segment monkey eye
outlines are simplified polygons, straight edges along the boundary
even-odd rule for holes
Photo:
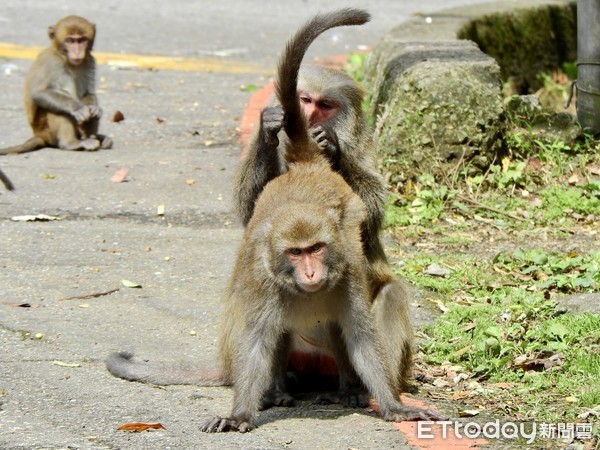
[[[314,244],[310,249],[311,252],[313,253],[317,253],[322,250],[322,248],[325,246],[321,243],[316,243],[318,244]]]
[[[300,101],[303,103],[311,103],[311,98],[307,96],[302,96],[301,94],[300,99]]]
[[[319,106],[320,109],[326,110],[330,110],[334,109],[335,105],[333,103],[325,102],[320,102],[318,106]]]
[[[298,256],[302,254],[302,249],[298,248],[291,248],[287,250],[288,253],[294,256]]]

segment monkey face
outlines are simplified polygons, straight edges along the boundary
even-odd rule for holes
[[[322,95],[302,90],[298,93],[302,109],[307,120],[309,128],[325,123],[337,115],[341,106],[335,101],[335,100]]]
[[[85,60],[87,55],[89,42],[88,37],[75,34],[69,34],[65,39],[63,43],[63,50],[67,57],[69,64],[76,66],[82,64]]]
[[[326,244],[319,242],[307,247],[297,247],[289,248],[285,251],[285,255],[289,263],[293,268],[293,275],[296,285],[303,291],[309,293],[317,292],[323,288],[326,283],[327,275],[327,267],[325,263],[328,249]]]

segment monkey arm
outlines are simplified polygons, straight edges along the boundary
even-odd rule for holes
[[[33,102],[39,107],[54,113],[70,115],[74,117],[75,112],[85,107],[85,105],[81,102],[67,93],[54,89],[45,89],[32,95]]]
[[[383,223],[385,203],[387,194],[383,180],[380,174],[365,161],[362,161],[356,158],[348,152],[341,152],[339,160],[339,172],[350,186],[354,192],[358,195],[365,204],[367,208],[367,228],[371,234],[377,237]]]
[[[253,214],[255,202],[265,185],[272,179],[284,172],[280,154],[278,150],[279,140],[276,133],[281,129],[283,118],[283,112],[280,107],[271,107],[263,110],[258,130],[253,136],[248,147],[248,153],[239,170],[236,186],[236,199],[238,214],[244,226],[248,223]]]
[[[89,93],[85,95],[81,100],[82,103],[89,106],[96,105],[97,105],[97,99],[96,95],[92,93]]]

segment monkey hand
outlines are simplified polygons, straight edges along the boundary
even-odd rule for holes
[[[322,125],[317,125],[309,130],[311,137],[316,141],[320,148],[324,150],[327,156],[331,161],[335,161],[337,158],[339,150],[339,144],[335,132],[331,130],[325,129]]]
[[[232,418],[228,418],[214,417],[214,418],[205,423],[201,428],[201,431],[210,433],[219,432],[235,431],[244,432],[248,432],[254,428],[249,422]]]
[[[78,125],[84,123],[89,120],[92,116],[91,110],[89,106],[87,105],[82,105],[82,106],[75,110],[71,112],[72,117],[74,118]]]
[[[283,126],[284,116],[283,110],[281,106],[272,106],[264,109],[261,114],[261,127],[264,139],[271,147],[276,147],[280,144],[277,135]]]
[[[385,420],[397,422],[406,421],[436,421],[447,420],[447,417],[428,409],[423,409],[401,405],[401,406],[390,411],[386,412],[382,412],[382,415]]]
[[[93,104],[88,105],[88,106],[90,113],[90,117],[99,119],[102,115],[102,110],[98,105],[94,104]]]

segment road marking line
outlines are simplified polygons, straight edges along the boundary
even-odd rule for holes
[[[249,63],[237,61],[227,61],[216,58],[192,58],[151,55],[140,55],[99,52],[93,51],[94,57],[99,64],[105,64],[118,67],[181,71],[226,73],[237,74],[271,74],[273,69]],[[35,46],[29,46],[0,42],[0,57],[8,58],[34,60],[45,47]]]

